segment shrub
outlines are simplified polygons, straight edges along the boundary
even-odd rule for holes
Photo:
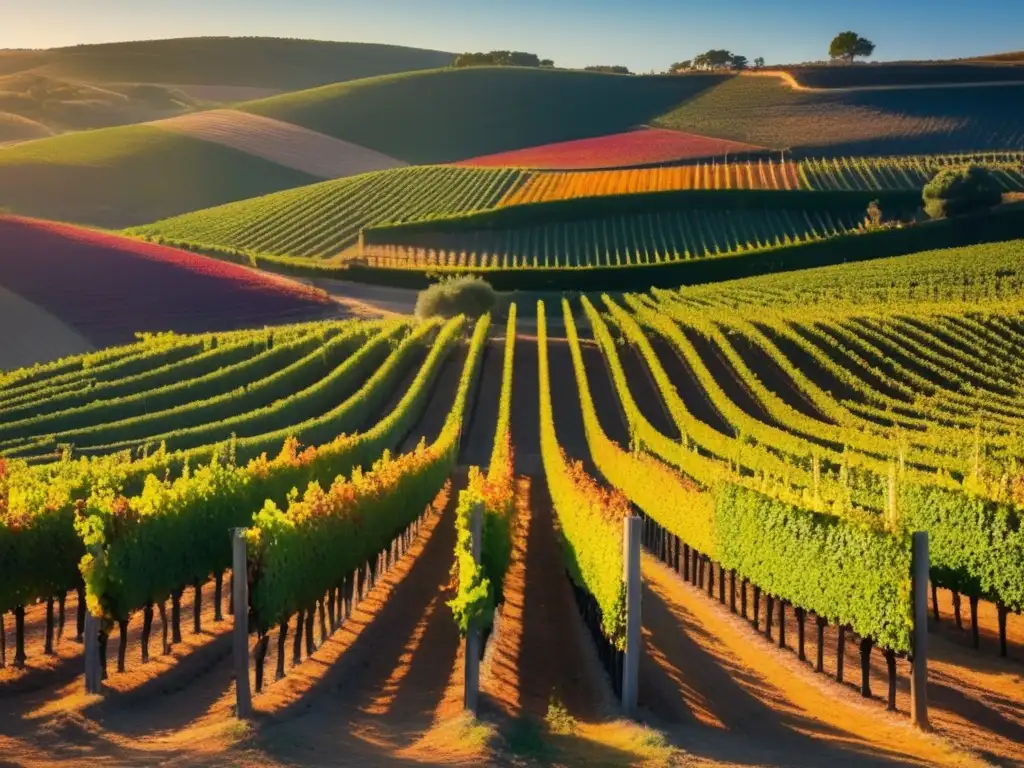
[[[477,317],[491,311],[495,305],[497,298],[493,288],[481,278],[470,276],[464,276],[442,280],[420,292],[417,298],[415,313],[417,317],[423,318],[439,316],[444,317],[452,317],[462,314],[472,317]]]
[[[999,185],[989,171],[976,165],[958,169],[946,169],[938,173],[925,187],[923,193],[925,210],[932,219],[953,217],[986,210],[1000,203],[1002,195]]]

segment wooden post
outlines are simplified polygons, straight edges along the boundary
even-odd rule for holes
[[[1000,656],[1006,658],[1008,654],[1007,643],[1007,620],[1009,609],[1004,605],[1000,603],[997,606],[998,627],[1000,651]]]
[[[481,647],[481,631],[476,622],[472,621],[469,626],[465,640],[464,667],[464,708],[474,714],[477,714],[479,686]],[[473,560],[479,566],[481,559],[483,515],[483,505],[478,503],[473,508],[470,518],[471,548]]]
[[[247,556],[244,536],[245,528],[236,528],[231,531],[232,541],[232,600],[234,624],[233,629],[233,648],[236,694],[236,717],[241,718],[249,717],[252,712],[252,705],[249,672],[248,615]]]
[[[931,730],[928,718],[927,679],[927,593],[930,565],[928,532],[914,532],[913,537],[912,578],[913,616],[911,695],[911,714],[912,724],[925,731]]]
[[[84,638],[85,674],[86,694],[99,694],[101,677],[99,650],[99,628],[97,619],[90,613],[85,613],[83,634]]]
[[[622,676],[622,708],[627,717],[635,716],[638,700],[639,665],[642,639],[641,634],[642,621],[641,612],[642,591],[640,546],[641,532],[641,524],[640,517],[624,518],[624,571],[623,576],[626,587],[626,645]]]
[[[973,648],[977,650],[980,646],[980,641],[978,621],[978,606],[979,598],[975,595],[969,595],[969,603],[971,618],[971,626],[972,644]]]

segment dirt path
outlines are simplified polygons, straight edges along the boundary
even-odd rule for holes
[[[85,338],[51,314],[35,304],[0,286],[0,328],[7,329],[0,334],[0,371],[7,371],[68,356],[92,351],[94,347]],[[17,328],[17,332],[9,331]]]
[[[642,703],[689,752],[712,760],[770,765],[977,765],[982,763],[937,738],[917,733],[904,716],[890,715],[857,701],[856,697],[810,674],[793,669],[773,646],[752,636],[745,623],[646,554],[643,565],[645,585],[643,615],[645,644],[640,685]]]
[[[270,118],[229,109],[216,109],[182,115],[150,123],[155,127],[229,147],[314,176],[327,179],[341,178],[373,171],[402,167],[408,164],[378,152],[292,124]]]
[[[505,339],[491,339],[486,346],[477,383],[477,392],[469,410],[460,452],[459,463],[465,465],[476,465],[484,468],[488,466],[494,441],[494,435],[497,423],[502,384],[504,357],[506,343]]]
[[[424,440],[429,444],[437,438],[442,430],[455,398],[468,354],[468,347],[464,344],[458,344],[455,349],[450,350],[433,382],[426,407],[418,422],[406,437],[399,450],[404,453],[413,450],[420,441]],[[471,398],[467,405],[467,411],[472,409],[473,403]]]
[[[889,85],[860,86],[831,88],[810,87],[800,84],[791,73],[780,71],[747,71],[741,76],[759,76],[776,77],[795,91],[819,93],[844,93],[889,91],[951,89],[1020,86],[1024,85],[1024,80],[1012,81],[991,81]]]
[[[443,513],[432,521],[406,558],[380,581],[345,624],[308,662],[256,699],[255,708],[266,717],[251,748],[265,755],[289,764],[398,765],[409,763],[424,743],[430,743],[430,729],[460,712],[461,667],[458,663],[461,642],[446,602],[451,596],[448,586],[455,539],[454,510],[462,479],[447,496]]]
[[[946,589],[937,589],[940,621],[936,623],[933,618],[931,601],[929,599],[929,629],[932,634],[965,649],[969,649],[982,659],[997,656],[999,652],[998,614],[995,604],[987,601],[978,601],[979,651],[973,651],[972,640],[970,607],[968,597],[961,597],[961,617],[962,629],[956,626],[952,592]],[[1006,626],[1008,658],[1020,665],[1020,672],[1024,677],[1024,615],[1011,613],[1007,617]]]

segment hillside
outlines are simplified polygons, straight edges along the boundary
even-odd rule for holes
[[[194,108],[197,104],[186,95],[171,88],[154,85],[120,85],[101,87],[71,82],[37,74],[22,73],[0,77],[0,113],[22,119],[21,131],[14,120],[7,120],[8,129],[0,128],[0,141],[24,140],[56,133],[140,122],[174,115]],[[42,127],[29,130],[23,129],[25,121]]]
[[[648,122],[719,83],[721,75],[694,75],[683,77],[634,77],[588,72],[507,67],[435,70],[368,79],[286,94],[239,105],[240,109],[295,124],[360,145],[414,164],[444,163],[544,144],[595,137],[625,131]]]
[[[797,91],[775,77],[742,76],[730,78],[656,119],[654,125],[780,149],[787,148],[806,154],[911,154],[1024,148],[1024,85],[1010,85],[998,88],[960,87],[908,90],[851,91],[834,93]]]
[[[38,140],[0,149],[0,211],[113,228],[124,227],[316,181],[314,177],[220,145],[144,125],[101,129]]]
[[[1005,64],[997,57],[977,62],[928,62],[860,63],[853,65],[794,66],[780,68],[793,76],[800,85],[811,88],[836,88],[913,86],[964,83],[1024,82],[1024,69],[1011,63]]]
[[[0,74],[31,71],[56,77],[103,83],[155,83],[177,85],[247,86],[288,90],[392,73],[446,66],[452,62],[454,56],[448,53],[389,45],[268,38],[205,37],[86,45],[37,51],[0,51]]]
[[[304,286],[251,269],[163,247],[65,225],[0,216],[0,286],[45,310],[96,345],[129,342],[137,331],[200,332],[323,316],[331,306],[326,298]]]

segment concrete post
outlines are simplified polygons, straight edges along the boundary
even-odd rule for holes
[[[464,708],[475,715],[477,711],[479,687],[481,645],[481,633],[480,628],[475,621],[470,623],[465,640],[464,667]],[[474,562],[479,566],[481,560],[482,542],[483,504],[476,504],[472,510],[470,519],[471,549]]]
[[[626,648],[623,666],[622,693],[622,706],[624,714],[628,717],[635,716],[638,699],[639,664],[642,639],[641,635],[642,621],[641,610],[642,592],[641,569],[641,551],[642,524],[640,517],[624,518],[623,556],[624,564],[623,576],[626,588]]]
[[[912,723],[923,731],[930,731],[931,727],[928,718],[927,683],[927,595],[930,565],[929,552],[929,540],[927,532],[914,532],[913,536],[912,565],[913,625],[912,645],[911,708]]]
[[[233,653],[236,689],[236,717],[247,718],[252,714],[252,705],[249,675],[248,606],[247,563],[246,543],[243,536],[246,529],[236,528],[231,530],[232,544],[232,557],[233,635]]]

